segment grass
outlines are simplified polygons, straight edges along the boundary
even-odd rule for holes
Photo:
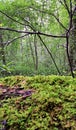
[[[33,90],[34,92],[30,95],[24,98],[22,95],[11,95],[9,98],[6,94],[4,99],[0,99],[0,124],[1,130],[4,128],[7,130],[76,130],[76,79],[72,79],[71,77],[67,76],[42,76],[38,75],[38,76],[31,77],[17,76],[13,76],[2,78],[0,80],[0,84],[7,89],[10,88],[10,89],[15,88],[17,87],[22,88],[27,91],[29,90]],[[1,93],[1,88],[0,90],[0,95]]]

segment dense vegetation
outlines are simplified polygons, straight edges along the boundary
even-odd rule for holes
[[[3,128],[5,127],[5,130],[75,130],[76,128],[76,79],[72,79],[71,77],[59,76],[40,76],[30,77],[16,76],[12,76],[10,77],[6,77],[1,79],[0,82],[1,82],[0,89],[0,100],[1,98],[0,105],[0,127]]]

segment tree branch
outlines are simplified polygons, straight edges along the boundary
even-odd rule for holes
[[[66,1],[67,0],[63,0],[65,7],[69,15],[70,15],[70,11]]]
[[[33,8],[33,9],[42,13],[48,14],[54,17],[58,23],[59,23],[61,27],[65,29],[67,32],[67,29],[60,21],[53,13],[48,12],[48,10],[45,11],[41,10],[31,7],[29,8]]]
[[[18,21],[14,19],[13,18],[2,11],[0,9],[0,13],[1,13],[13,21],[22,25],[26,25],[25,24]]]
[[[60,75],[61,75],[60,70],[59,70],[55,61],[52,54],[49,50],[45,43],[44,42],[39,34],[38,35],[38,36],[41,42],[42,42],[50,56],[51,56],[51,58],[59,74]]]
[[[72,27],[72,20],[73,16],[72,5],[72,1],[70,0],[70,21],[69,30],[69,32]]]
[[[26,34],[18,37],[16,37],[13,39],[2,44],[5,44],[7,46],[11,43],[18,39],[20,39],[28,35],[29,34]]]
[[[33,31],[28,31],[18,30],[6,27],[0,27],[0,30],[6,30],[15,32],[20,33],[24,33],[29,35],[32,34],[30,35],[37,34],[49,37],[60,38],[66,38],[66,36],[64,35],[54,35],[41,32],[35,31],[37,32]]]

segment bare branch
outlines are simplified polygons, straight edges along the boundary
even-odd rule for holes
[[[70,0],[70,20],[69,31],[72,27],[72,20],[73,16],[72,5],[72,1]]]
[[[70,11],[66,2],[66,0],[58,0],[61,4],[61,5],[65,6],[64,7],[67,11],[70,16]]]
[[[26,33],[22,30],[18,30],[6,27],[0,27],[0,30],[5,30],[14,32],[21,33]]]
[[[65,7],[69,15],[70,15],[70,11],[66,1],[67,0],[63,0]]]
[[[39,34],[38,35],[38,36],[41,42],[42,42],[50,56],[51,56],[51,58],[59,74],[60,75],[61,75],[60,71],[53,57],[52,53],[51,53],[46,45]]]
[[[41,32],[37,32],[39,33],[35,33],[37,34],[49,37],[60,38],[66,38],[66,36],[64,35],[58,35],[46,34]]]
[[[27,24],[27,25],[24,23],[22,23],[8,15],[4,12],[0,10],[1,13],[13,21],[24,26],[27,26],[31,28],[32,29],[33,29],[30,22],[23,18],[21,17],[23,16],[19,17],[23,19],[21,20],[24,20]]]
[[[53,16],[60,25],[60,26],[66,30],[67,32],[67,29],[60,21],[53,13],[49,12],[48,11],[48,10],[45,11],[37,9],[33,7],[29,7],[32,8],[35,10],[45,14],[49,14],[49,15]]]
[[[30,31],[17,30],[10,28],[4,27],[0,27],[0,30],[4,30],[13,31],[19,33],[24,33],[29,35],[32,34],[30,35],[37,34],[49,37],[60,38],[66,38],[66,36],[64,35],[56,35],[48,34],[36,31],[37,32],[33,31],[30,32]]]
[[[11,43],[18,39],[20,39],[28,35],[29,34],[26,34],[18,37],[16,37],[13,39],[2,44],[5,44],[7,46]]]
[[[27,26],[31,28],[33,31],[34,29],[33,25],[31,25],[30,21],[26,20],[25,18],[21,16],[20,18],[25,22],[28,24],[26,25],[25,23],[25,26]]]
[[[0,10],[0,14],[1,13],[13,21],[22,25],[26,25],[25,24],[18,21],[14,19],[10,16],[8,15],[4,12]]]
[[[0,10],[1,13],[13,21],[22,25],[25,25],[25,24],[18,21],[14,19],[13,18],[2,11]],[[49,14],[53,16],[64,29],[67,30],[67,29],[60,21],[54,14],[50,13]],[[47,13],[45,11],[37,10],[43,13]],[[26,19],[25,21],[29,23]],[[30,25],[26,25],[28,26],[30,27]],[[36,10],[38,9],[33,8]],[[32,7],[31,6],[31,8],[32,8]]]
[[[62,5],[65,7],[64,3],[60,0],[58,0],[61,4]]]

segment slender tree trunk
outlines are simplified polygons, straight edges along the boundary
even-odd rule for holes
[[[23,63],[23,47],[22,38],[20,44],[20,48],[21,60],[22,65]]]
[[[33,59],[34,69],[35,67],[35,58],[32,46],[32,44],[33,43],[29,42],[31,51],[32,59]]]
[[[0,53],[2,62],[5,66],[6,62],[5,53],[3,42],[2,31],[0,31]]]
[[[72,24],[73,26],[70,32],[69,43],[69,53],[70,59],[72,66],[73,71],[76,70],[76,11],[75,9],[74,14],[72,21]],[[76,8],[76,7],[75,6],[75,8]]]
[[[4,46],[1,47],[1,51],[2,61],[5,66],[6,65],[6,61],[5,54]]]
[[[35,54],[35,69],[38,70],[38,57],[37,46],[36,35],[34,37],[34,42]]]

